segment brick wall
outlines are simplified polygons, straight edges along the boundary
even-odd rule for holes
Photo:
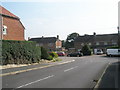
[[[59,40],[57,40],[56,43],[56,48],[62,48],[62,42]]]
[[[3,35],[3,39],[6,40],[18,40],[22,41],[25,40],[24,37],[24,28],[20,22],[19,20],[7,17],[3,17],[3,25],[7,26],[7,34],[5,35]]]

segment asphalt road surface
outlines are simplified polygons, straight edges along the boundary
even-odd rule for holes
[[[95,86],[96,82],[93,82],[97,80],[98,80],[106,67],[109,63],[117,62],[118,60],[118,58],[116,57],[108,57],[97,55],[95,55],[93,56],[74,57],[59,57],[65,60],[73,60],[75,61],[70,63],[59,65],[54,66],[41,69],[34,70],[27,72],[25,72],[13,75],[3,76],[2,79],[2,84],[3,88],[16,88],[14,89],[23,88],[93,88]]]

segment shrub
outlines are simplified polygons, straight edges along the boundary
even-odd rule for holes
[[[2,43],[2,62],[3,66],[5,64],[23,64],[36,63],[40,61],[41,57],[41,49],[40,47],[36,47],[36,43],[35,42],[27,41],[19,41],[7,40],[3,40]]]
[[[50,54],[49,57],[48,56],[47,60],[53,60],[53,58]]]
[[[50,57],[47,51],[44,47],[41,47],[41,59],[46,59],[50,58]]]
[[[85,44],[82,48],[82,51],[83,55],[91,55],[92,54],[91,51],[90,47],[86,44],[86,46]]]
[[[48,54],[50,55],[54,58],[57,58],[58,56],[58,54],[54,52],[52,52]]]

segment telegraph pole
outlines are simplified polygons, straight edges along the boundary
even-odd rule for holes
[[[118,47],[120,47],[120,33],[119,26],[117,27],[118,31]]]

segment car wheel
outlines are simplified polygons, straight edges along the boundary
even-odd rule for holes
[[[70,55],[66,55],[69,57],[70,57]]]

